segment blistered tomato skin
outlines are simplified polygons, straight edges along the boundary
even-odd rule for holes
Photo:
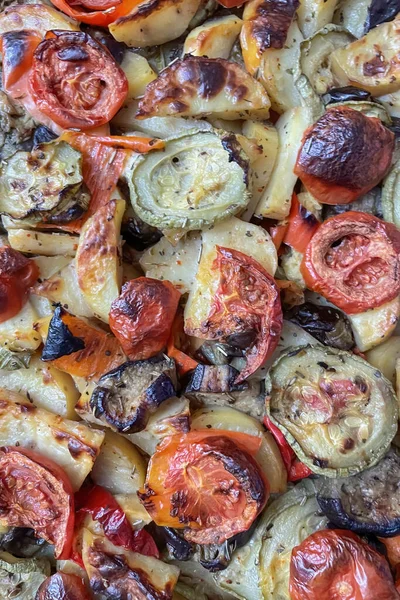
[[[29,288],[35,283],[39,275],[39,271],[37,265],[19,252],[7,246],[0,248],[0,323],[4,322],[19,313],[27,298]]]
[[[76,575],[58,572],[49,577],[42,583],[37,592],[35,600],[91,600],[92,597],[86,587],[81,578]]]
[[[387,560],[353,533],[345,530],[321,530],[308,537],[298,546],[293,549],[290,570],[290,600],[399,600],[400,596],[396,590]]]
[[[126,283],[122,288],[120,296],[112,303],[109,320],[111,330],[118,339],[126,355],[133,360],[139,360],[153,357],[166,348],[181,295],[177,289],[169,282],[145,277],[140,277]]]
[[[307,287],[323,296],[348,314],[356,314],[382,305],[398,296],[400,289],[400,233],[394,226],[368,214],[350,211],[327,219],[315,234],[307,247],[301,267],[302,273]]]
[[[278,344],[282,328],[283,320],[279,290],[272,276],[256,261],[250,257],[238,251],[217,246],[217,257],[213,266],[220,274],[219,286],[216,292],[207,321],[202,325],[206,339],[224,339],[232,335],[251,332],[255,333],[255,340],[246,353],[246,364],[234,383],[240,383],[253,374],[272,353]]]
[[[158,525],[167,526],[184,529],[184,537],[189,541],[200,544],[220,544],[238,533],[247,530],[261,511],[268,499],[269,487],[268,482],[263,478],[260,468],[253,457],[258,450],[261,442],[259,438],[245,434],[220,430],[197,430],[184,435],[171,436],[159,445],[151,459],[144,489],[140,491],[139,496],[146,509]]]
[[[345,106],[331,108],[313,125],[305,133],[294,171],[309,191],[319,202],[329,204],[345,204],[353,201],[379,183],[387,173],[391,165],[395,140],[394,134],[377,118],[368,117],[358,111]]]
[[[57,464],[35,452],[17,447],[2,447],[0,451],[0,522],[8,526],[33,528],[37,537],[44,539],[55,546],[55,556],[60,559],[69,558],[72,542],[74,523],[74,501],[72,488],[68,478],[63,471]]]
[[[105,124],[113,117],[122,105],[128,91],[128,83],[125,75],[108,50],[84,32],[55,32],[56,37],[50,37],[42,42],[35,52],[29,81],[30,89],[37,108],[63,128],[89,129]]]

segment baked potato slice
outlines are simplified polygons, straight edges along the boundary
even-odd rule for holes
[[[201,117],[208,116],[219,117],[226,120],[247,119],[268,119],[270,103],[268,95],[263,86],[237,64],[220,58],[212,60],[202,56],[187,56],[174,62],[161,72],[157,79],[148,85],[144,96],[140,102],[136,118],[143,119],[151,117],[184,116]]]
[[[96,317],[107,323],[112,302],[119,295],[122,277],[121,258],[121,239],[120,234],[122,218],[124,213],[126,204],[124,200],[113,199],[98,210],[85,224],[82,229],[75,260],[78,283],[84,299]]]
[[[25,229],[8,229],[8,239],[11,247],[24,253],[47,256],[75,256],[78,245],[78,237],[68,234],[48,233]]]
[[[184,56],[188,54],[195,56],[205,56],[209,58],[219,58],[228,59],[232,50],[234,44],[241,30],[243,21],[235,15],[231,14],[226,16],[215,18],[192,30],[188,35],[185,41],[183,51]]]

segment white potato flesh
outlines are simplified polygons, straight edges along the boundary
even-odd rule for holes
[[[0,324],[0,345],[10,350],[15,351],[29,350],[33,351],[37,349],[42,342],[41,334],[36,329],[35,325],[39,317],[32,304],[28,301],[24,305],[18,314]]]
[[[75,410],[75,405],[79,397],[79,394],[71,377],[66,373],[60,371],[49,364],[40,360],[40,355],[36,354],[31,359],[27,368],[14,370],[0,369],[0,387],[23,395],[37,406],[69,419],[78,419]]]
[[[221,58],[228,59],[234,44],[240,32],[242,24],[242,20],[235,15],[228,15],[223,17],[215,18],[192,30],[186,38],[183,50],[183,55],[190,54],[197,56],[206,56],[209,58]]]
[[[219,273],[212,267],[217,254],[216,245],[239,251],[251,257],[262,265],[269,274],[274,275],[277,267],[277,255],[275,247],[268,233],[262,227],[248,223],[234,217],[232,217],[201,233],[203,242],[202,253],[193,287],[189,295],[184,314],[185,322],[185,329],[189,335],[198,335],[200,326],[208,317],[211,307],[213,298],[219,285]]]
[[[140,264],[146,276],[157,279],[170,281],[182,294],[190,291],[193,285],[196,274],[196,267],[199,260],[201,249],[201,236],[198,232],[193,232],[181,239],[174,245],[170,243],[166,237],[162,237],[159,241],[144,252],[140,260]]]
[[[381,306],[362,313],[352,315],[348,315],[351,324],[356,345],[363,353],[382,343],[393,333],[400,316],[400,298],[398,297],[393,300]]]
[[[128,94],[125,101],[127,102],[140,97],[144,94],[147,84],[156,79],[157,75],[153,70],[145,57],[133,52],[125,52],[123,60],[120,66],[126,75],[128,82]]]
[[[340,0],[300,0],[300,5],[297,11],[297,18],[299,26],[304,38],[309,38],[326,25],[332,22],[332,18],[335,10]]]
[[[12,446],[19,445],[23,448],[31,449],[56,462],[67,473],[74,491],[78,490],[89,473],[99,452],[104,436],[102,431],[93,429],[82,423],[69,420],[37,407],[18,394],[2,389],[0,393],[0,446]]]
[[[280,220],[285,218],[289,215],[293,191],[297,178],[293,171],[297,158],[304,132],[312,123],[312,119],[311,112],[305,107],[297,107],[288,111],[280,117],[276,124],[276,128],[278,132],[279,144],[278,153],[272,175],[268,184],[256,208],[256,214],[262,217],[266,217]]]
[[[129,47],[144,47],[160,45],[180,37],[186,30],[191,20],[196,13],[200,5],[200,0],[145,0],[138,3],[129,14],[118,19],[109,26],[110,32],[117,41],[126,43]]]
[[[95,214],[85,223],[80,234],[79,243],[75,259],[76,269],[79,287],[85,301],[92,311],[94,316],[107,323],[112,302],[117,298],[120,292],[122,277],[121,259],[122,254],[120,233],[122,220],[126,205],[125,200],[121,199],[112,199],[104,206],[97,210]]]
[[[68,234],[48,233],[22,229],[13,229],[8,231],[8,237],[10,246],[18,251],[29,254],[34,254],[46,256],[75,256],[78,245],[78,237]]]
[[[386,378],[394,384],[396,384],[397,362],[400,358],[400,336],[394,335],[378,346],[372,349],[366,353],[366,357],[369,363],[376,367],[380,371],[381,371]]]

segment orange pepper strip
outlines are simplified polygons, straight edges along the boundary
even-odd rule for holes
[[[181,347],[182,341],[185,335],[183,328],[183,317],[181,312],[178,308],[178,311],[171,329],[171,333],[167,343],[167,354],[170,358],[174,359],[177,367],[178,373],[181,376],[196,368],[199,363],[191,357],[179,349]]]
[[[65,0],[51,0],[53,5],[67,15],[83,23],[105,27],[131,12],[135,6],[139,4],[141,0],[124,0],[121,2],[115,2],[115,7],[104,10],[87,11],[82,8],[74,8]]]
[[[320,224],[310,215],[309,219],[302,214],[303,208],[298,199],[296,194],[294,193],[292,198],[292,202],[287,229],[283,242],[299,252],[304,253],[311,239],[318,228]]]
[[[288,224],[287,223],[283,223],[274,226],[269,229],[269,231],[273,244],[274,244],[277,251],[279,250],[282,244],[286,234],[288,228]]]
[[[134,136],[96,136],[96,141],[109,147],[120,149],[124,149],[131,150],[138,153],[146,153],[155,150],[161,150],[166,146],[163,140],[153,138]]]

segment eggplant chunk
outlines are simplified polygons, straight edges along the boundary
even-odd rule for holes
[[[352,86],[347,86],[340,88],[335,88],[324,94],[322,98],[325,104],[325,105],[337,103],[341,103],[351,101],[367,101],[371,100],[371,95],[368,91]]]
[[[334,478],[354,475],[377,464],[387,452],[396,433],[399,410],[398,402],[391,384],[381,373],[363,359],[346,351],[315,345],[289,349],[279,357],[270,370],[268,385],[267,413],[271,420],[282,432],[300,460],[306,464],[313,472]]]
[[[400,534],[400,497],[398,492],[400,477],[400,451],[393,446],[377,465],[352,477],[324,480],[317,494],[317,500],[322,511],[337,527],[349,529],[359,534],[372,534],[382,537],[391,537]]]
[[[189,394],[194,392],[213,393],[229,392],[243,390],[245,384],[235,385],[234,382],[239,373],[237,370],[229,365],[208,366],[199,364],[194,371],[186,388],[185,393]]]
[[[307,302],[299,306],[296,306],[288,312],[287,318],[304,329],[320,342],[325,345],[345,350],[349,350],[354,347],[354,341],[350,323],[346,315],[341,311],[333,307],[315,305],[309,302]]]
[[[147,360],[133,361],[127,361],[120,366],[102,376],[97,387],[93,391],[90,401],[90,407],[96,419],[99,419],[116,431],[123,433],[135,433],[143,430],[146,426],[150,416],[166,400],[176,395],[176,384],[175,363],[170,359],[158,356]]]
[[[400,0],[372,0],[369,9],[366,27],[367,30],[371,29],[382,23],[393,20],[400,11]]]
[[[85,348],[85,344],[83,339],[73,335],[66,324],[62,320],[62,315],[66,312],[59,304],[55,310],[50,322],[46,340],[42,353],[41,359],[44,361],[51,361],[64,356],[69,355]]]

